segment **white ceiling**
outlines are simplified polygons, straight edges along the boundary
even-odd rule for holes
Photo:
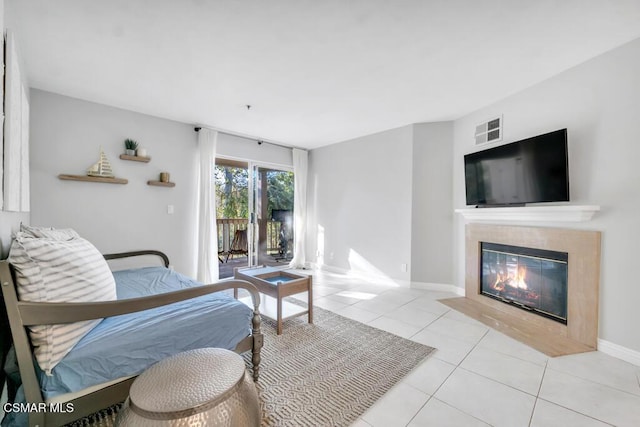
[[[32,87],[188,123],[202,124],[289,145],[312,148],[416,122],[451,121],[640,36],[640,0],[256,0],[5,0],[7,27],[15,31]]]

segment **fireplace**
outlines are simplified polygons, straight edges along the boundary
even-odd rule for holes
[[[568,256],[567,252],[561,252],[486,242],[480,242],[481,254],[480,293],[486,296],[551,319],[566,325],[567,321],[567,288]]]
[[[466,239],[465,250],[465,298],[454,299],[450,306],[463,312],[486,324],[551,356],[557,356],[593,350],[597,348],[601,234],[597,231],[572,229],[471,223],[465,226]],[[490,279],[484,279],[483,264],[488,264],[490,251],[506,259],[493,267],[495,275],[502,269],[503,281],[511,275],[511,280],[523,280],[527,289],[538,294],[539,305],[534,305],[535,295],[524,293],[525,285],[515,286],[519,289],[500,294],[494,290],[485,292],[481,290],[483,279],[491,286],[500,281],[497,276],[491,277],[491,266],[484,267]],[[556,302],[551,307],[545,306],[549,294],[566,292],[566,297],[554,298]],[[521,253],[520,248],[537,248],[532,252]],[[561,282],[565,274],[564,286],[553,282]],[[485,250],[487,262],[483,259],[483,245]],[[547,313],[542,316],[532,308]],[[492,247],[486,243],[499,245]],[[524,295],[523,299],[515,298]]]

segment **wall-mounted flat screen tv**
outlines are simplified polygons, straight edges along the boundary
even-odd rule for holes
[[[465,169],[466,201],[467,205],[488,206],[504,206],[543,202],[562,202],[569,201],[569,186],[567,136],[567,128],[477,152],[464,155]]]

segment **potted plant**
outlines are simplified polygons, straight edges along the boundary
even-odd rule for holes
[[[134,140],[130,139],[126,139],[124,142],[126,151],[126,155],[133,156],[137,155],[136,154],[136,150],[138,146],[138,143]]]

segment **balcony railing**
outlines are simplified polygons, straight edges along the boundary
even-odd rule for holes
[[[246,230],[248,226],[248,220],[244,218],[225,219],[216,219],[217,225],[218,249],[219,253],[227,252],[231,246],[236,230]],[[279,236],[282,222],[277,221],[267,221],[267,254],[277,254],[280,248],[280,240]]]

